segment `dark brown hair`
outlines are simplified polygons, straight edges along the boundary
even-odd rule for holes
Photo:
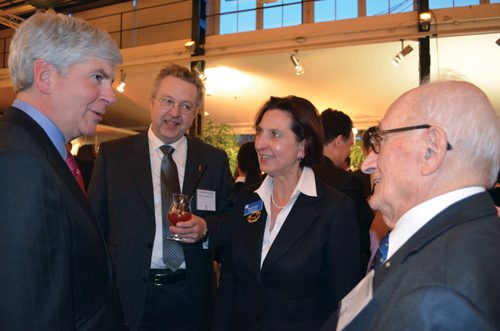
[[[305,140],[305,151],[301,166],[307,166],[311,167],[320,163],[323,155],[323,134],[322,125],[320,120],[318,111],[312,103],[306,99],[291,95],[286,97],[271,97],[260,109],[256,116],[255,123],[255,128],[259,125],[264,115],[268,110],[277,109],[290,114],[292,119],[291,129],[296,135],[297,141],[301,142]]]

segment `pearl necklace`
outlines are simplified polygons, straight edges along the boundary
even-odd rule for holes
[[[273,192],[271,195],[271,201],[274,206],[278,209],[283,209],[288,204],[289,200],[284,204],[286,205],[281,206],[277,205],[274,200],[273,196]]]

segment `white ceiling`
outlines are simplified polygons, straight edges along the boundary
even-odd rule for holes
[[[307,98],[314,103],[320,111],[329,107],[342,110],[352,117],[355,124],[360,130],[376,123],[393,100],[407,90],[417,86],[419,82],[418,63],[418,42],[410,41],[404,44],[409,43],[414,49],[396,69],[389,60],[401,49],[401,43],[395,42],[300,51],[298,57],[305,70],[304,76],[296,76],[293,66],[289,58],[291,52],[280,52],[272,54],[244,56],[222,57],[206,60],[206,69],[223,66],[238,70],[243,76],[239,81],[247,81],[247,86],[242,89],[234,91],[217,91],[212,95],[206,97],[205,111],[209,113],[208,119],[231,124],[237,132],[251,132],[251,126],[256,112],[269,96],[282,96],[293,94]],[[438,71],[442,74],[451,72],[477,85],[486,92],[500,117],[500,47],[494,42],[500,37],[500,33],[431,39],[431,70],[434,78]],[[163,64],[145,64],[143,65],[126,67],[127,79],[126,90],[124,94],[117,93],[117,103],[109,107],[103,124],[126,128],[143,128],[149,125],[149,93],[154,77]],[[15,96],[10,87],[0,87],[0,110],[9,106]],[[222,83],[230,80],[226,77],[214,78]],[[115,79],[119,80],[119,71]]]
[[[243,75],[237,82],[247,82],[242,89],[230,91],[217,90],[214,94],[206,97],[205,110],[210,114],[208,118],[220,122],[231,124],[237,132],[249,132],[256,112],[269,96],[282,96],[293,94],[310,99],[320,111],[329,107],[342,110],[352,117],[357,127],[363,129],[376,123],[390,104],[401,94],[419,84],[418,43],[413,41],[404,42],[411,45],[414,49],[396,69],[389,60],[401,49],[401,44],[396,42],[300,51],[298,56],[306,74],[297,77],[290,59],[290,52],[260,55],[244,56],[210,59],[206,60],[206,68],[211,69],[222,66],[237,70]],[[494,43],[500,37],[500,33],[479,35],[431,39],[431,71],[434,80],[438,73],[448,75],[452,73],[479,86],[487,93],[500,116],[500,47]],[[127,68],[126,92],[118,96],[117,103],[109,108],[105,124],[123,127],[146,127],[149,122],[149,91],[155,75],[162,65],[155,64]],[[230,81],[228,76],[215,78],[209,76],[208,80]]]

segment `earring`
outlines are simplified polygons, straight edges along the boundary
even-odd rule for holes
[[[302,162],[303,158],[299,156],[298,158],[297,156],[297,160],[300,162]]]

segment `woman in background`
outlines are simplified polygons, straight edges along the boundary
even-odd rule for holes
[[[237,170],[236,168],[237,176],[234,186],[234,195],[236,196],[242,188],[260,182],[262,178],[258,160],[257,154],[255,150],[255,144],[252,140],[252,142],[247,142],[241,145],[238,151],[237,158]]]
[[[307,100],[293,95],[283,98],[271,97],[260,110],[255,120],[256,134],[255,146],[259,159],[260,169],[268,175],[262,183],[243,189],[237,198],[233,212],[231,240],[224,251],[220,284],[218,292],[214,325],[214,330],[318,330],[327,317],[336,309],[339,301],[353,288],[360,278],[359,261],[359,239],[353,204],[350,199],[317,180],[311,167],[321,160],[323,144],[321,123],[316,108]]]

